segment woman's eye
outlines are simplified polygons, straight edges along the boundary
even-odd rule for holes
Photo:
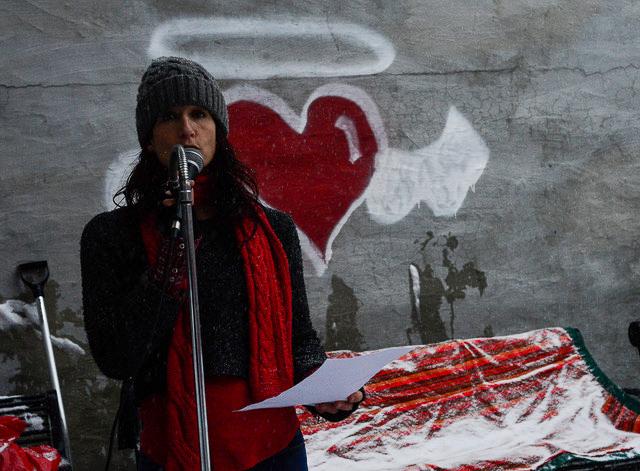
[[[174,119],[175,119],[175,113],[169,112],[160,116],[160,120],[163,121],[170,121]]]

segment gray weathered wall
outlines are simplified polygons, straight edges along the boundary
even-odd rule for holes
[[[636,317],[640,268],[637,234],[640,199],[638,57],[640,5],[633,1],[556,0],[540,1],[287,1],[259,2],[237,1],[111,1],[1,0],[0,5],[0,134],[3,145],[0,210],[0,297],[29,300],[13,271],[18,261],[47,258],[53,271],[48,293],[49,314],[56,316],[55,333],[87,348],[82,328],[78,250],[80,231],[92,215],[109,208],[106,196],[117,184],[137,147],[133,114],[138,80],[152,56],[174,52],[203,61],[220,80],[231,105],[232,133],[237,136],[254,129],[295,136],[268,155],[243,142],[241,154],[260,167],[260,180],[274,182],[264,200],[293,213],[304,241],[307,288],[314,322],[328,348],[369,349],[455,337],[510,334],[550,326],[573,326],[581,329],[590,351],[607,374],[622,386],[637,386],[639,363],[626,338],[627,324]],[[118,385],[99,374],[89,356],[57,349],[78,469],[96,469],[102,463]],[[35,391],[47,385],[43,352],[34,331],[0,322],[0,395]],[[297,172],[280,157],[300,152],[322,173]],[[412,309],[409,267],[413,263],[421,307]],[[272,121],[250,121],[259,104],[276,113]],[[304,123],[317,123],[321,131],[305,136]],[[128,457],[119,457],[119,465],[126,470]],[[322,112],[307,115],[317,105]]]

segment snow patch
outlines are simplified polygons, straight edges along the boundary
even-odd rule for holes
[[[410,264],[409,268],[409,272],[411,281],[411,286],[412,290],[411,295],[412,301],[416,312],[420,313],[420,300],[419,302],[420,294],[420,277],[418,268],[414,264]]]
[[[5,331],[14,328],[27,328],[32,326],[36,329],[36,333],[41,339],[40,321],[36,306],[32,304],[19,300],[9,299],[0,305],[0,331]],[[51,341],[55,346],[72,354],[76,354],[85,355],[85,350],[72,340],[51,335]]]
[[[15,406],[8,408],[2,408],[2,415],[11,415],[13,414],[8,414],[14,412],[28,409],[28,407],[24,405],[20,406]]]
[[[38,315],[35,304],[29,304],[19,300],[12,300],[10,299],[0,305],[0,330],[8,330],[14,327],[26,327],[33,324],[37,325],[39,324]]]
[[[22,418],[28,425],[32,430],[39,431],[44,430],[44,422],[43,418],[33,413],[25,413]]]

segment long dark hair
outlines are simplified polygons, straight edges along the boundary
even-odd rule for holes
[[[225,225],[233,225],[246,215],[253,215],[255,207],[259,200],[257,183],[250,168],[238,160],[232,147],[227,138],[226,134],[222,132],[216,132],[216,148],[213,160],[201,173],[214,176],[210,180],[211,187],[207,193],[212,195],[212,201],[207,202],[215,209],[215,216],[217,223]],[[139,155],[138,161],[130,173],[124,186],[115,193],[112,201],[119,207],[126,206],[134,208],[143,213],[157,209],[160,205],[160,201],[164,198],[164,189],[167,178],[167,170],[159,161],[155,153],[143,148]],[[216,122],[217,131],[221,129],[220,125]]]

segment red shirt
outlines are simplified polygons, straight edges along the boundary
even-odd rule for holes
[[[294,408],[266,409],[244,412],[233,412],[244,407],[252,402],[247,381],[239,377],[227,376],[220,376],[206,381],[206,398],[210,453],[212,461],[212,468],[218,471],[242,470],[250,468],[258,463],[284,449],[293,438],[300,425]],[[141,443],[141,451],[154,462],[163,466],[166,461],[167,438],[165,394],[155,394],[144,400],[140,412],[142,422]]]

